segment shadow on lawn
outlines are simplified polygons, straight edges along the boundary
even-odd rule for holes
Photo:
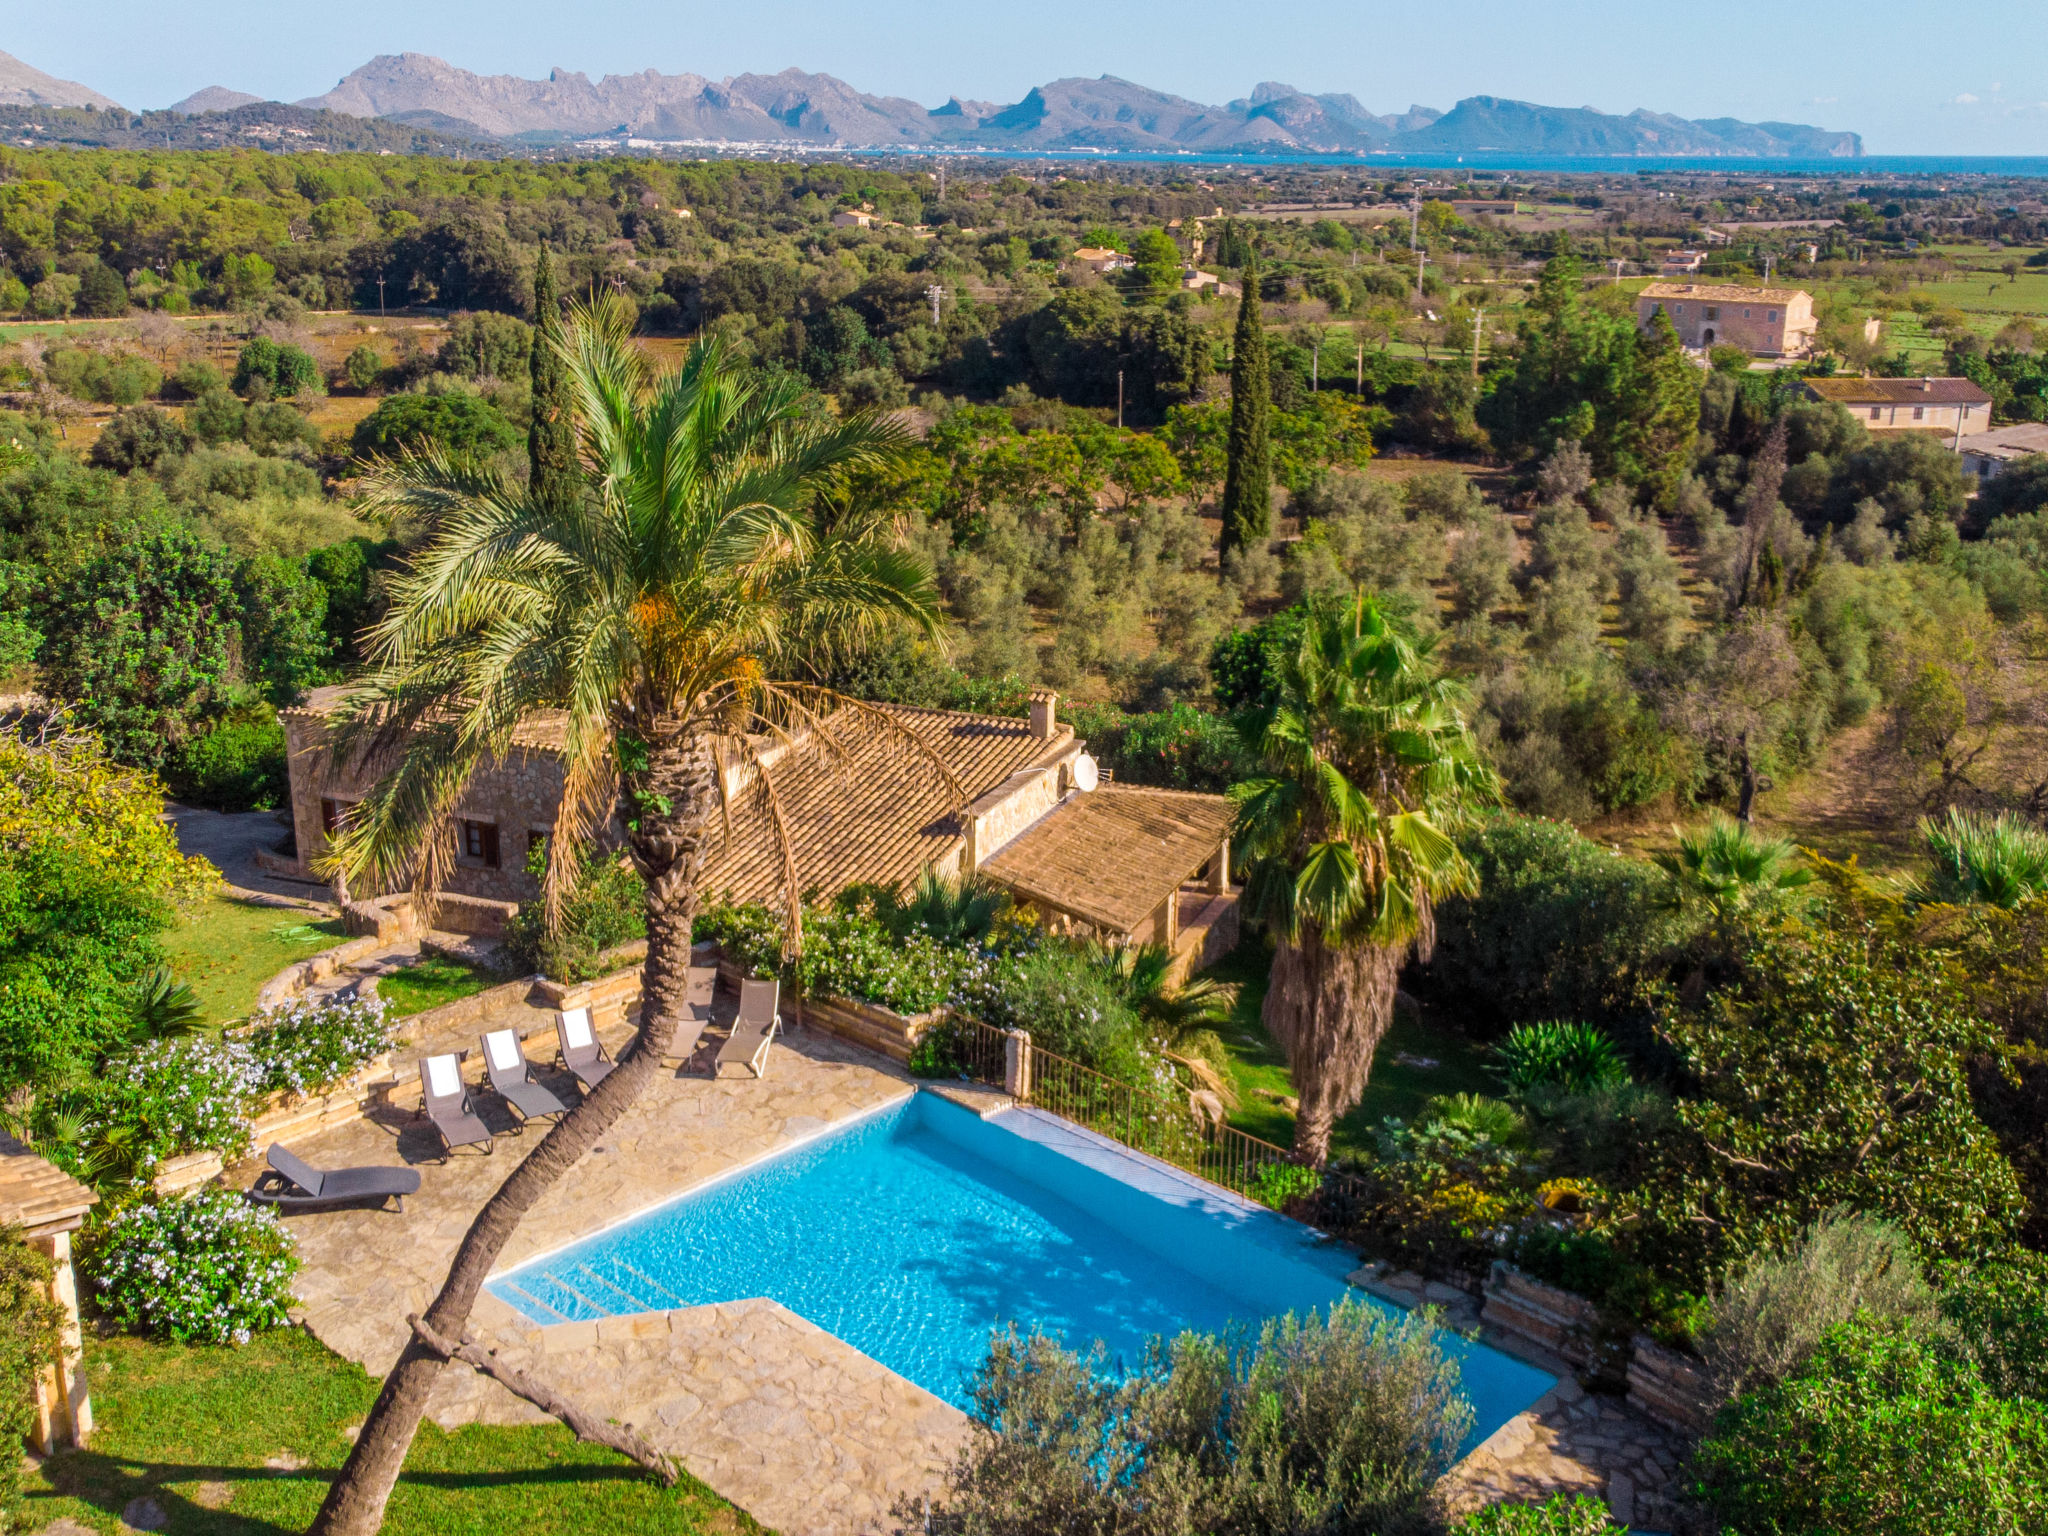
[[[45,1507],[54,1499],[72,1499],[119,1518],[135,1499],[148,1497],[165,1513],[168,1532],[204,1533],[208,1536],[293,1536],[304,1527],[200,1503],[195,1490],[210,1482],[228,1486],[312,1484],[322,1491],[340,1467],[291,1469],[147,1462],[86,1450],[62,1450],[44,1463],[40,1472],[50,1488],[31,1490],[24,1502],[32,1530],[59,1517]],[[406,1488],[468,1493],[495,1488],[598,1484],[645,1479],[646,1473],[624,1462],[617,1465],[576,1464],[505,1471],[450,1472],[408,1469],[400,1478],[400,1498]],[[322,1493],[307,1491],[306,1518],[310,1518]]]

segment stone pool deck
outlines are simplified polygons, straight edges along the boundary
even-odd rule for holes
[[[485,1293],[469,1330],[476,1340],[588,1408],[630,1425],[719,1493],[783,1536],[863,1536],[895,1528],[889,1512],[933,1487],[969,1432],[962,1412],[765,1297],[542,1328]],[[501,1271],[580,1239],[716,1177],[916,1091],[918,1085],[887,1059],[815,1030],[791,1028],[771,1053],[767,1078],[709,1076],[731,1003],[726,997],[697,1057],[680,1072],[664,1071],[592,1154],[532,1210],[498,1264]],[[418,1101],[412,1062],[428,1051],[474,1049],[482,1029],[515,1027],[536,1064],[552,1054],[551,1014],[515,1002],[476,1022],[407,1043],[393,1105],[294,1147],[318,1167],[406,1161],[419,1165],[423,1184],[404,1212],[346,1211],[289,1217],[302,1256],[297,1317],[328,1346],[381,1376],[406,1341],[405,1316],[428,1305],[470,1220],[524,1152],[521,1137],[502,1133],[493,1155],[466,1148],[441,1166],[438,1138],[408,1107]],[[1565,1366],[1495,1337],[1434,1289],[1401,1302],[1446,1304],[1450,1323],[1562,1376],[1558,1388],[1502,1428],[1453,1472],[1444,1491],[1455,1510],[1497,1501],[1538,1502],[1560,1491],[1603,1495],[1620,1523],[1669,1528],[1679,1445],[1618,1401],[1581,1392]],[[464,1366],[444,1371],[429,1410],[440,1424],[547,1422],[536,1410]],[[1001,1093],[970,1084],[926,1085],[984,1114],[1010,1103]],[[511,1130],[503,1105],[485,1096],[479,1109],[501,1133]],[[600,1032],[615,1054],[630,1036],[621,1029]]]
[[[783,1536],[856,1536],[888,1528],[891,1506],[932,1486],[968,1430],[963,1413],[765,1298],[541,1328],[486,1293],[472,1317],[472,1337],[587,1407],[632,1426],[710,1486]],[[715,1177],[915,1091],[915,1083],[885,1060],[812,1030],[790,1029],[772,1051],[766,1078],[708,1076],[722,1028],[717,1024],[684,1072],[664,1072],[586,1160],[531,1211],[498,1265],[501,1270],[590,1234]],[[407,1161],[420,1165],[422,1186],[403,1212],[345,1211],[289,1217],[302,1254],[298,1317],[328,1346],[381,1376],[405,1344],[405,1316],[427,1306],[475,1212],[524,1153],[521,1137],[501,1134],[494,1155],[463,1148],[443,1167],[436,1137],[405,1109],[382,1109],[294,1148],[317,1167]],[[450,1365],[437,1387],[429,1413],[440,1423],[542,1421],[537,1411],[469,1368]],[[508,1026],[532,1029],[540,1018],[522,1006],[469,1029]],[[553,1036],[539,1033],[526,1050],[539,1063]],[[501,1104],[479,1103],[494,1128],[505,1129]],[[615,1052],[628,1036],[606,1035]]]

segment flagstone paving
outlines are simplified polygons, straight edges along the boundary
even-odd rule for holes
[[[967,1431],[960,1411],[764,1297],[543,1329],[488,1295],[479,1299],[470,1332],[479,1343],[594,1411],[630,1424],[723,1495],[786,1536],[850,1536],[889,1528],[889,1508],[931,1486]],[[534,1206],[500,1260],[500,1270],[583,1237],[743,1164],[915,1090],[915,1084],[887,1061],[813,1030],[791,1029],[771,1054],[766,1078],[708,1076],[721,1030],[716,1022],[697,1058],[679,1074],[664,1072],[579,1166]],[[475,1212],[522,1155],[522,1138],[501,1133],[494,1155],[464,1148],[443,1167],[434,1134],[406,1109],[383,1107],[293,1149],[318,1167],[414,1161],[424,1177],[403,1212],[341,1211],[288,1218],[299,1241],[298,1316],[322,1342],[380,1376],[405,1345],[407,1314],[426,1308]],[[445,1370],[428,1409],[441,1424],[539,1421],[538,1411],[466,1367]],[[534,1026],[535,1011],[521,1006],[471,1027]],[[502,1105],[480,1095],[479,1110],[501,1131],[509,1129]],[[553,1039],[542,1032],[527,1045],[537,1063]],[[627,1038],[621,1031],[606,1039],[616,1052]]]
[[[784,1536],[861,1536],[893,1529],[892,1508],[915,1505],[967,1439],[968,1419],[957,1409],[765,1297],[542,1328],[486,1293],[472,1314],[471,1337],[580,1404],[633,1427],[714,1489]],[[718,1018],[695,1059],[679,1073],[663,1072],[585,1161],[535,1206],[500,1259],[500,1270],[584,1237],[744,1164],[916,1090],[894,1063],[818,1031],[792,1028],[772,1052],[766,1079],[709,1076],[730,1006],[722,997]],[[294,1148],[318,1167],[413,1161],[424,1177],[405,1212],[347,1211],[290,1217],[302,1254],[298,1316],[321,1341],[379,1376],[388,1370],[406,1342],[406,1314],[425,1310],[474,1214],[523,1153],[503,1105],[480,1095],[479,1109],[501,1134],[493,1155],[466,1148],[440,1166],[438,1138],[408,1107],[408,1084],[399,1082],[391,1105]],[[1506,1425],[1452,1473],[1445,1491],[1457,1510],[1501,1500],[1537,1502],[1559,1491],[1603,1495],[1621,1523],[1662,1529],[1672,1517],[1678,1443],[1617,1401],[1585,1394],[1567,1375],[1554,1392]],[[440,1424],[540,1422],[545,1416],[482,1375],[451,1365],[441,1376],[428,1411]],[[412,1041],[406,1056],[461,1047],[486,1028],[517,1027],[537,1065],[552,1051],[549,1014],[518,1002],[440,1039]],[[1007,1102],[998,1092],[972,1085],[930,1085],[984,1113]],[[629,1036],[625,1028],[603,1033],[615,1055]]]

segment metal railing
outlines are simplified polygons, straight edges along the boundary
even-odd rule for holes
[[[1239,1195],[1279,1210],[1316,1195],[1325,1183],[1325,1174],[1297,1163],[1287,1150],[1197,1111],[1190,1099],[1127,1083],[1033,1045],[1025,1035],[1014,1035],[969,1018],[953,1019],[955,1055],[971,1077],[1005,1089],[1017,1099],[1193,1173]]]

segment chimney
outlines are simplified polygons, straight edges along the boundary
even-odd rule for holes
[[[1057,692],[1050,689],[1032,689],[1028,696],[1030,728],[1032,736],[1042,741],[1049,741],[1055,735]]]

